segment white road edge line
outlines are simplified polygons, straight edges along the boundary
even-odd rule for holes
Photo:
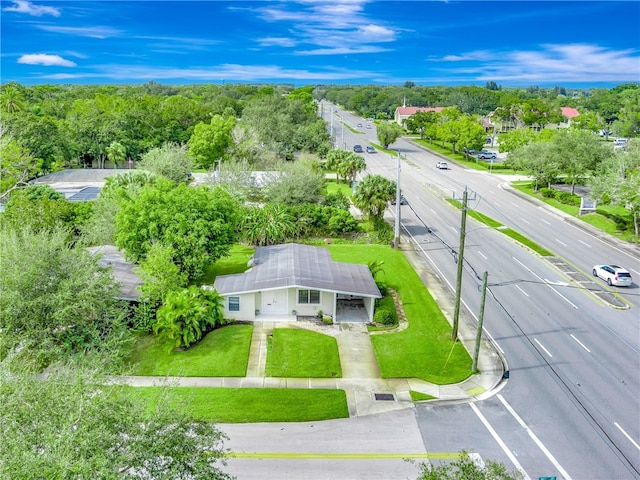
[[[572,334],[569,335],[583,348],[588,352],[591,353],[591,351],[581,342]]]
[[[578,241],[589,248],[591,248],[591,245],[581,240]]]
[[[525,219],[521,217],[521,220],[527,224],[530,224],[530,222]]]
[[[573,308],[578,309],[580,309],[563,295],[548,284],[548,282],[543,279],[536,274],[530,269],[516,258],[512,256],[513,261],[514,260],[533,275],[545,284],[558,295],[561,297],[570,304]]]
[[[542,222],[548,225],[551,225],[550,222],[545,221],[547,220],[541,219],[540,219]]]
[[[623,429],[620,426],[617,422],[614,422],[614,424],[627,438],[639,451],[640,449],[640,445],[632,439],[630,435]]]
[[[522,288],[517,285],[515,285],[517,289],[519,289],[526,297],[530,297],[529,296]]]
[[[452,291],[456,291],[453,286],[444,275],[443,273],[427,253],[422,247],[422,245],[418,243],[413,235],[405,229],[413,241],[415,245],[419,248],[423,255],[428,259],[432,266],[436,269],[440,276],[447,284]],[[483,326],[483,329],[487,334],[493,343],[500,351],[503,355],[505,353],[499,344],[490,333],[486,327],[487,326]],[[469,307],[463,299],[461,299],[461,302],[472,316],[477,323],[479,320],[473,311]]]
[[[553,356],[538,340],[534,338],[534,340],[540,347],[541,348],[546,352],[549,357],[553,357]]]
[[[568,480],[572,480],[570,476],[559,463],[551,453],[538,438],[519,416],[515,411],[508,403],[501,394],[496,395],[500,401],[516,420],[527,432],[541,450],[549,460],[558,470],[563,477]]]
[[[470,406],[474,412],[490,433],[498,444],[509,458],[518,471],[520,471],[526,480],[531,480],[529,476],[515,457],[504,442],[482,414],[474,403],[469,403]]]

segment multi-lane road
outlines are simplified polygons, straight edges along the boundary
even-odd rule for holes
[[[397,452],[440,454],[469,450],[481,458],[502,462],[511,470],[520,470],[526,478],[555,477],[559,479],[640,479],[640,250],[576,226],[559,213],[514,194],[504,177],[466,169],[449,161],[450,170],[438,170],[434,165],[440,157],[401,138],[391,146],[401,153],[401,189],[409,204],[401,207],[401,223],[405,239],[429,261],[435,275],[453,291],[455,285],[461,213],[445,200],[451,197],[460,198],[466,187],[470,195],[469,208],[481,212],[518,231],[554,253],[555,262],[535,254],[502,234],[468,217],[461,302],[472,317],[479,311],[481,276],[486,270],[490,278],[484,317],[485,334],[507,361],[510,379],[490,397],[479,402],[437,406],[419,405],[414,409],[350,419],[294,424],[227,425],[222,428],[230,437],[229,447],[236,452],[275,452],[272,457],[231,461],[232,472],[242,478],[367,479],[371,478],[398,479],[416,478],[417,467],[394,456]],[[349,148],[377,143],[375,128],[357,128],[368,122],[324,101],[319,111],[331,128],[337,147]],[[630,269],[636,283],[630,288],[610,288],[589,274],[596,263],[617,263]],[[375,173],[397,180],[397,158],[380,152],[362,154],[368,165],[363,175]],[[613,308],[590,291],[596,287],[615,293],[623,309]]]
[[[467,225],[462,300],[472,314],[479,311],[481,274],[487,270],[490,284],[485,311],[485,328],[509,363],[510,379],[500,393],[485,401],[469,405],[418,407],[417,419],[428,451],[455,451],[464,448],[519,469],[531,478],[546,476],[577,479],[640,478],[640,251],[579,227],[559,213],[515,195],[504,178],[449,163],[450,170],[436,169],[437,156],[402,138],[391,146],[401,154],[401,188],[410,205],[402,206],[401,224],[444,282],[454,289],[456,273],[455,254],[459,247],[460,212],[445,201],[448,196],[460,199],[466,187],[470,195],[469,208],[483,213],[520,232],[549,250],[566,266],[563,270],[497,232],[469,219]],[[334,134],[345,148],[377,142],[375,130],[355,127],[364,120],[326,103],[321,109],[328,122],[333,115]],[[636,281],[631,288],[610,288],[590,275],[593,264],[614,262],[629,268]],[[363,155],[367,161],[367,172],[397,179],[397,159],[381,152]],[[590,292],[594,287],[615,292],[628,309],[612,308]]]

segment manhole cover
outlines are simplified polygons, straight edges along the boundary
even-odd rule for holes
[[[376,401],[395,401],[394,394],[390,393],[375,393],[374,396]]]

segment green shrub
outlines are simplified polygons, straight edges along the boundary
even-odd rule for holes
[[[546,198],[555,198],[556,191],[550,188],[544,187],[543,187],[539,189],[539,190],[542,196]]]
[[[580,206],[581,202],[581,197],[577,195],[571,194],[570,192],[557,191],[555,194],[555,198],[560,202],[567,205]]]
[[[386,282],[380,281],[376,281],[376,284],[380,292],[383,297],[386,297],[388,293],[388,284],[387,286]]]
[[[395,323],[394,319],[394,315],[391,311],[384,308],[380,308],[375,311],[374,317],[374,321],[379,324],[387,325],[391,325]]]

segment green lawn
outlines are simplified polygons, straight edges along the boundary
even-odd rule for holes
[[[636,237],[633,231],[621,231],[614,221],[598,213],[592,213],[583,215],[579,215],[579,207],[570,205],[562,204],[557,199],[544,197],[539,193],[534,191],[533,182],[512,182],[512,186],[520,191],[538,199],[580,220],[624,241],[636,243],[640,242],[640,238]],[[628,218],[632,215],[630,211],[621,206],[605,205],[599,205],[598,208],[622,217]]]
[[[522,234],[505,226],[499,222],[479,212],[472,210],[468,210],[468,215],[490,228],[492,228],[528,247],[542,256],[554,256],[553,252],[546,249]],[[448,199],[447,201],[460,210],[462,203],[456,200]]]
[[[235,244],[231,247],[229,255],[220,259],[213,264],[206,267],[203,276],[198,283],[204,285],[211,285],[217,276],[245,272],[248,268],[247,262],[254,253],[254,248],[238,244]]]
[[[150,335],[140,336],[134,345],[133,351],[129,359],[133,375],[168,376],[243,377],[246,373],[253,327],[249,325],[229,325],[210,332],[196,345],[185,351],[178,351],[170,349],[170,345],[158,342],[157,337]]]
[[[372,341],[383,378],[418,378],[438,384],[447,384],[459,382],[470,376],[471,359],[462,344],[451,340],[451,327],[419,277],[402,252],[383,245],[329,245],[332,257],[336,261],[366,264],[374,260],[384,261],[379,278],[397,291],[402,301],[409,324],[408,328],[398,333],[388,334],[372,335]]]
[[[342,372],[336,339],[330,336],[311,331],[285,328],[275,328],[269,342],[268,347],[266,369],[266,375],[271,377],[322,378],[338,378],[342,376]]]
[[[349,417],[346,395],[343,390],[317,389],[237,388],[175,387],[160,388],[156,387],[122,387],[126,388],[134,388],[134,394],[146,400],[150,413],[154,410],[161,396],[168,394],[168,401],[181,409],[186,409],[192,415],[194,420],[222,423],[290,422],[299,422]]]
[[[341,191],[346,197],[350,198],[352,195],[352,188],[349,184],[342,181],[339,184],[335,179],[327,180],[326,187],[326,194],[335,194]]]

